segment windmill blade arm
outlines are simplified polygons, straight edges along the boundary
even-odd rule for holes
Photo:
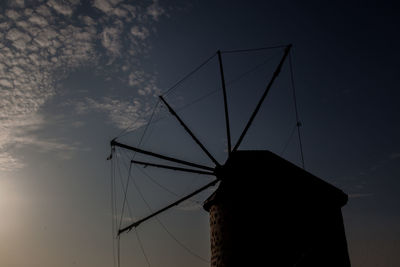
[[[205,147],[198,139],[194,134],[182,120],[178,115],[166,101],[163,97],[164,96],[159,96],[159,97],[164,104],[165,104],[169,111],[179,122],[185,130],[192,138],[196,143],[211,160],[218,166],[220,166],[220,164],[218,162]]]
[[[263,94],[256,107],[251,116],[244,129],[235,146],[233,149],[233,152],[237,150],[253,121],[259,110],[269,91],[272,85],[279,74],[281,70],[283,64],[289,53],[292,46],[290,43],[288,46],[286,46],[284,54],[275,71]]]
[[[210,175],[214,175],[215,177],[215,173],[213,172],[198,170],[186,168],[179,167],[167,165],[153,163],[140,161],[136,160],[131,160],[132,163],[139,164],[141,165],[154,167],[168,169],[178,171],[193,173],[199,174]]]
[[[226,87],[224,75],[223,64],[222,59],[221,52],[219,49],[217,53],[219,55],[218,56],[220,71],[222,86],[223,92],[224,106],[225,120],[227,137],[228,153],[229,156],[231,153],[231,140],[230,127],[229,116],[227,98]]]
[[[185,165],[192,167],[198,168],[210,171],[214,171],[214,168],[194,163],[170,157],[156,153],[140,149],[135,147],[120,143],[114,140],[112,140],[110,144],[112,145],[110,146],[116,146],[129,150],[146,155],[177,163]]]
[[[213,186],[221,180],[218,178],[213,181],[200,188],[193,192],[178,200],[159,210],[135,222],[119,230],[118,231],[118,236],[124,232],[128,232],[134,228],[138,227],[140,224],[150,219],[167,210],[194,196],[199,193],[212,186]]]

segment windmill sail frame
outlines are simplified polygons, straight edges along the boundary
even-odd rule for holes
[[[168,103],[162,95],[158,98],[165,104],[169,111],[178,121],[185,130],[192,138],[195,142],[203,151],[216,165],[214,168],[182,160],[148,151],[118,142],[115,139],[110,142],[111,147],[117,146],[126,149],[143,154],[180,164],[205,170],[210,171],[210,172],[201,171],[178,167],[152,163],[132,160],[131,163],[154,167],[170,169],[177,171],[197,173],[200,174],[213,175],[217,177],[214,181],[198,189],[184,197],[149,215],[123,228],[118,231],[118,237],[122,232],[127,232],[149,219],[159,214],[197,194],[216,184],[222,179],[224,175],[221,175],[223,168],[220,164],[205,147],[183,121],[175,111]],[[292,46],[291,43],[285,47],[284,54],[274,72],[272,77],[267,86],[263,94],[233,149],[231,149],[231,141],[229,121],[229,117],[225,82],[222,61],[221,50],[217,51],[219,62],[224,101],[224,107],[226,128],[228,143],[228,161],[232,152],[233,154],[237,150],[251,125],[268,93],[274,82],[278,76]]]

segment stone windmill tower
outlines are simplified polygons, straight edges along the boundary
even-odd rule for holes
[[[170,162],[173,164],[168,165],[132,160],[132,163],[173,170],[215,176],[215,180],[169,205],[119,230],[118,235],[138,226],[149,219],[173,207],[210,187],[219,183],[218,189],[204,202],[204,209],[210,213],[211,259],[211,267],[252,266],[305,266],[346,267],[350,265],[341,209],[347,202],[347,195],[340,190],[271,152],[264,150],[254,151],[238,150],[239,147],[290,52],[291,45],[288,45],[271,79],[236,144],[232,147],[231,142],[228,109],[221,53],[218,51],[224,100],[225,116],[228,145],[228,158],[224,164],[220,164],[197,138],[161,95],[160,98],[170,112],[203,151],[214,163],[216,167],[210,167],[148,151],[112,140],[111,145]]]

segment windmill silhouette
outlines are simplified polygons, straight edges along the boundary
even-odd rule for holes
[[[219,183],[217,190],[204,202],[203,208],[210,213],[211,259],[211,266],[303,266],[311,267],[316,266],[350,266],[341,208],[347,203],[347,195],[340,190],[268,150],[238,150],[273,84],[281,71],[283,64],[290,54],[292,45],[288,45],[261,97],[234,146],[231,142],[230,124],[225,81],[221,52],[217,52],[222,83],[225,117],[228,156],[224,164],[219,163],[189,128],[164,98],[160,96],[162,102],[199,147],[216,166],[212,167],[145,150],[113,140],[110,142],[112,148],[118,147],[155,158],[170,162],[171,165],[134,160],[130,163],[183,172],[215,176],[214,180],[180,199],[118,230],[118,236],[135,228],[148,220]]]

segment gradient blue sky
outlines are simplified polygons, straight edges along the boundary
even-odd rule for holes
[[[110,206],[110,162],[105,160],[110,152],[109,141],[129,126],[129,131],[119,140],[132,144],[137,143],[156,102],[158,95],[216,51],[259,47],[292,43],[294,70],[302,128],[306,169],[343,190],[351,197],[343,210],[351,261],[355,267],[400,266],[400,169],[399,44],[399,8],[394,1],[198,1],[42,0],[34,1],[2,1],[0,8],[0,265],[8,267],[97,266],[113,266],[112,213]],[[224,55],[227,80],[231,81],[264,60],[271,59],[263,67],[228,88],[234,141],[236,139],[282,52],[273,50],[254,54]],[[287,63],[243,144],[246,149],[269,149],[280,155],[295,123]],[[158,218],[180,242],[204,259],[209,257],[208,217],[199,204],[211,191],[207,191],[193,201],[184,203]],[[180,111],[181,115],[221,162],[226,157],[221,93],[217,93]],[[142,145],[147,149],[210,164],[165,109],[160,107],[155,114],[156,123],[149,128]],[[209,266],[177,244],[156,219],[138,228],[138,233],[152,266]],[[149,180],[146,174],[177,195],[182,195],[207,182],[212,178],[134,168],[135,182],[153,209],[178,198]],[[177,110],[220,87],[216,58],[202,70],[166,97]],[[134,231],[121,237],[121,266],[147,266]],[[116,212],[116,219],[124,224],[149,212],[138,192],[132,185],[128,195],[132,214]],[[282,156],[300,165],[297,140],[292,138]],[[126,170],[122,160],[130,155],[118,150],[121,179],[126,179]],[[117,187],[119,204],[123,192]]]

